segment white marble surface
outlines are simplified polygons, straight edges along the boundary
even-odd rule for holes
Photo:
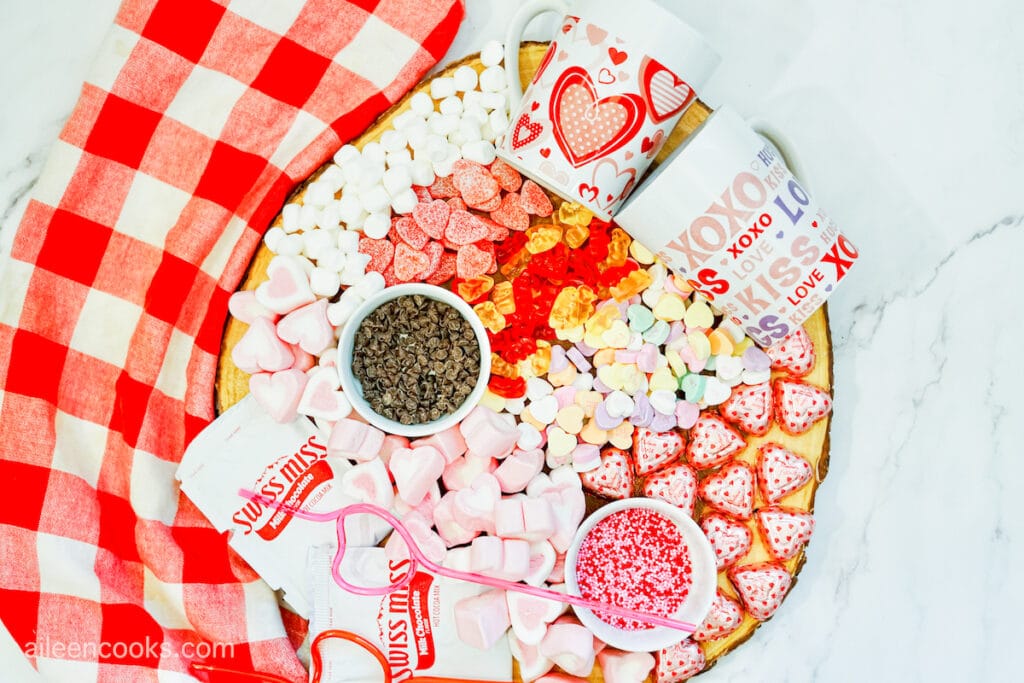
[[[745,114],[764,117],[789,134],[802,156],[816,194],[863,252],[861,263],[830,302],[835,349],[836,413],[833,424],[831,472],[817,499],[818,529],[799,583],[773,621],[700,681],[1020,681],[1015,651],[1024,587],[1015,574],[1024,564],[1024,462],[1017,451],[1024,440],[1024,403],[1019,396],[1024,356],[1016,347],[1023,331],[1019,296],[1024,235],[1024,7],[1018,0],[928,0],[839,2],[724,0],[677,0],[673,3],[713,40],[726,60],[704,97],[713,105],[731,102]],[[4,252],[50,146],[77,97],[78,87],[116,7],[117,0],[6,3],[0,29],[0,93],[0,248]],[[469,16],[451,53],[456,58],[501,33],[516,2],[469,0]],[[4,632],[0,658],[5,680],[34,681]]]

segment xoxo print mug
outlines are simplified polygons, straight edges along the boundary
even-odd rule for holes
[[[633,189],[689,105],[719,62],[719,57],[695,30],[651,0],[577,0],[571,6],[560,0],[534,0],[525,4],[513,19],[507,35],[505,61],[513,104],[508,131],[497,145],[497,156],[561,197],[581,203],[607,221]],[[544,11],[557,11],[566,15],[524,94],[521,90],[518,59],[523,30],[533,18]]]
[[[617,214],[615,221],[703,294],[757,343],[765,348],[784,338],[820,308],[857,260],[859,252],[809,194],[794,155],[782,136],[762,123],[749,124],[731,108],[724,107],[716,111],[657,168]]]

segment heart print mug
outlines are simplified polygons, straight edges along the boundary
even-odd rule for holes
[[[577,0],[571,6],[560,0],[534,0],[525,4],[513,19],[507,35],[505,62],[513,103],[521,92],[518,64],[519,46],[525,26],[542,11],[557,11],[566,15],[518,105],[512,104],[509,129],[496,147],[499,158],[562,197],[582,204],[607,221],[634,188],[680,118],[719,62],[719,57],[693,28],[651,0]]]

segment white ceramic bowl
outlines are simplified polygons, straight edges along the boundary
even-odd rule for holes
[[[692,572],[692,581],[687,598],[671,618],[699,625],[711,608],[717,590],[717,567],[715,553],[704,533],[693,519],[682,510],[663,501],[647,498],[629,498],[604,505],[584,520],[567,552],[565,563],[565,580],[568,592],[580,596],[576,572],[577,556],[583,540],[597,523],[616,512],[632,508],[647,508],[659,513],[675,522],[688,548]],[[600,619],[589,609],[573,607],[577,617],[595,636],[612,647],[625,651],[644,652],[656,651],[679,642],[689,634],[672,628],[656,626],[650,629],[631,631],[618,628]]]
[[[442,431],[460,422],[480,400],[486,388],[490,373],[490,346],[486,331],[479,318],[465,301],[449,290],[428,284],[410,283],[386,288],[362,303],[344,325],[339,339],[337,365],[343,391],[355,410],[372,425],[388,433],[411,437],[422,437]],[[405,425],[376,413],[364,398],[361,384],[352,372],[353,347],[356,333],[362,321],[374,310],[391,300],[408,295],[419,295],[445,303],[453,307],[470,323],[480,349],[480,369],[474,388],[462,405],[454,412],[437,420],[427,423]]]

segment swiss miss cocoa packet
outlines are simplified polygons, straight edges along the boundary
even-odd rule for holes
[[[307,618],[312,610],[306,570],[306,558],[309,547],[334,542],[335,523],[307,521],[238,494],[240,489],[252,490],[274,501],[307,511],[326,512],[357,502],[341,493],[340,476],[352,466],[346,459],[327,456],[326,439],[306,417],[283,425],[271,420],[249,395],[206,427],[187,448],[176,475],[184,492],[220,532],[230,531],[229,543],[273,589],[281,589],[288,604],[298,613]],[[354,546],[374,546],[391,530],[381,519],[361,514],[346,521],[347,541]]]
[[[506,636],[487,652],[468,645],[457,636],[453,606],[462,599],[480,594],[485,588],[474,583],[453,580],[418,571],[406,587],[385,595],[365,596],[347,592],[335,582],[331,568],[337,546],[330,545],[310,549],[308,558],[313,610],[310,625],[310,639],[331,628],[349,631],[365,638],[378,647],[387,660],[393,680],[399,683],[415,676],[448,677],[458,680],[512,681],[511,655]],[[380,663],[359,646],[333,637],[322,642],[322,683],[378,683],[384,679]],[[383,548],[347,548],[339,570],[345,580],[357,586],[382,587],[401,579],[409,569],[409,559],[388,559]]]

